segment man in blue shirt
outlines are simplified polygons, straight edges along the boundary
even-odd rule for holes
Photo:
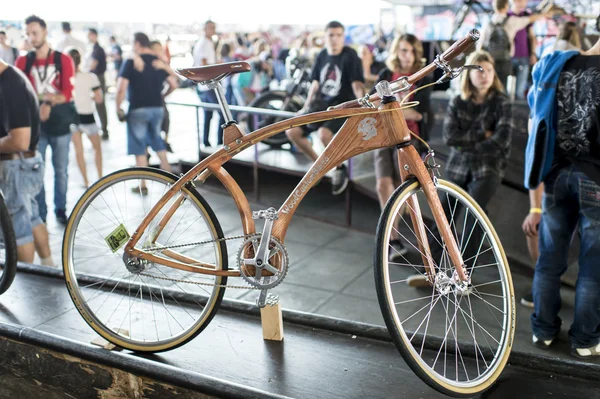
[[[127,121],[128,155],[135,155],[137,166],[148,166],[146,151],[147,144],[151,147],[159,157],[162,169],[170,171],[170,166],[167,160],[165,144],[160,135],[162,120],[164,116],[163,97],[171,93],[177,86],[176,75],[156,57],[150,47],[150,41],[146,33],[134,33],[134,51],[144,62],[144,69],[140,72],[134,67],[133,60],[129,59],[124,62],[117,81],[117,87],[116,108],[119,119]],[[122,106],[126,93],[129,104],[127,116],[123,110]],[[169,83],[169,88],[164,94],[162,93],[165,81]]]

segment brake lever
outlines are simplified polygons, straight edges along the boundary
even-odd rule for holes
[[[458,68],[447,68],[445,74],[435,83],[438,84],[445,83],[457,77],[465,70],[477,70],[483,72],[482,66],[478,65],[465,65]]]

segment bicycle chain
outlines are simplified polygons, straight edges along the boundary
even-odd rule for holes
[[[219,239],[203,241],[193,243],[181,244],[174,245],[168,246],[155,247],[146,249],[143,251],[150,252],[156,252],[161,251],[166,249],[179,248],[189,246],[193,246],[202,245],[219,242],[238,239],[246,239],[262,235],[262,233],[255,233],[247,235],[242,235],[230,237],[224,237]]]
[[[185,283],[203,286],[207,286],[223,288],[241,289],[260,290],[260,288],[248,285],[241,286],[237,285],[233,285],[212,283],[192,281],[177,279],[161,276],[156,276],[148,273],[140,272],[139,275],[167,281]],[[178,248],[186,246],[193,246],[225,241],[239,239],[248,239],[254,237],[261,236],[261,233],[253,233],[253,234],[228,237],[218,239],[185,244],[157,247],[144,250],[147,252],[157,252],[165,249]]]
[[[242,289],[256,290],[260,290],[260,288],[248,285],[240,286],[224,284],[209,283],[203,282],[192,281],[176,279],[167,277],[153,275],[142,272],[136,274],[139,275],[173,282],[178,282],[192,284],[202,286],[207,286],[223,288]]]

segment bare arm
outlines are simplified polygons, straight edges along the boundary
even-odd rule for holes
[[[422,114],[412,108],[410,108],[402,110],[403,115],[406,120],[412,120],[418,122],[420,122],[423,118]]]
[[[117,113],[121,108],[122,102],[124,101],[126,92],[129,84],[129,80],[123,77],[119,77],[117,81],[117,86],[116,105]]]
[[[92,71],[96,70],[96,69],[98,65],[98,60],[94,59],[92,59],[90,66],[90,71]]]
[[[102,103],[103,99],[103,95],[102,91],[100,87],[99,87],[94,90],[93,91],[93,95],[94,101],[97,105],[98,104]]]
[[[354,94],[357,98],[361,98],[365,96],[365,91],[366,93],[365,87],[363,82],[359,81],[353,81],[352,83],[352,87]]]
[[[376,82],[378,77],[376,74],[372,74],[370,70],[371,65],[370,60],[369,60],[365,58],[363,59],[362,60],[362,64],[364,77],[366,82],[374,83]]]
[[[163,96],[163,97],[167,97],[170,94],[178,87],[178,83],[177,78],[173,76],[169,76],[167,79],[168,85],[169,83],[169,87],[168,89]]]
[[[43,100],[48,101],[49,101],[54,105],[62,104],[66,102],[66,98],[63,94],[59,93],[53,94],[47,93],[43,95]]]
[[[0,153],[13,153],[17,152],[26,151],[29,149],[31,132],[31,127],[22,127],[20,128],[13,129],[8,132],[7,136],[0,138]]]
[[[537,61],[537,57],[535,53],[536,45],[536,38],[533,29],[534,28],[530,26],[528,30],[528,34],[530,53],[530,65],[534,65]]]
[[[522,229],[527,236],[532,237],[536,237],[538,234],[538,230],[541,219],[541,214],[542,200],[544,189],[544,184],[542,183],[535,189],[529,191],[530,205],[530,210],[523,223]]]
[[[177,79],[177,76],[173,69],[170,67],[171,66],[162,60],[158,59],[154,60],[152,64],[155,69],[161,69],[168,73],[170,77],[173,77]]]
[[[320,88],[320,84],[317,80],[313,80],[309,89],[306,100],[302,109],[298,112],[302,113],[307,111],[312,103],[317,93]]]
[[[544,192],[544,185],[542,182],[536,189],[532,190],[529,191],[530,205],[531,208],[541,208],[543,192]]]

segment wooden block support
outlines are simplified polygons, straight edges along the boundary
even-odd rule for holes
[[[90,344],[95,345],[107,350],[114,351],[120,351],[123,349],[107,341],[103,338],[104,337],[99,336],[92,340]]]
[[[100,335],[93,340],[92,339],[91,344],[95,345],[107,350],[114,351],[121,351],[122,349],[123,348],[117,346],[101,337]],[[123,335],[127,337],[129,337],[129,330],[119,329],[117,327],[116,331]]]
[[[263,334],[263,340],[282,341],[284,337],[283,329],[283,325],[281,304],[278,301],[275,305],[268,304],[264,307],[260,309]]]

